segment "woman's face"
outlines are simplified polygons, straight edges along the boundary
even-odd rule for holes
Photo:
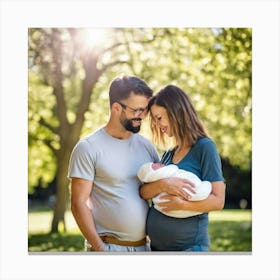
[[[172,135],[172,131],[170,126],[170,122],[167,114],[167,110],[164,107],[156,105],[152,105],[151,109],[151,113],[154,120],[157,126],[161,131],[162,133],[166,133],[170,138]]]

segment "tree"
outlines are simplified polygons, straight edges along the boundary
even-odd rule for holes
[[[30,73],[29,75],[30,87],[32,87],[32,81],[38,83],[42,90],[39,94],[39,100],[40,102],[29,102],[30,107],[35,106],[43,102],[52,109],[45,112],[47,113],[31,110],[29,115],[30,123],[29,129],[30,133],[29,143],[30,147],[35,141],[39,144],[44,144],[43,151],[45,155],[52,153],[55,159],[55,167],[52,167],[57,178],[57,190],[53,221],[51,227],[51,232],[57,232],[61,221],[65,226],[64,215],[69,195],[67,173],[69,160],[71,152],[74,146],[79,139],[85,118],[85,113],[88,111],[92,93],[95,86],[102,73],[110,66],[114,65],[116,61],[98,68],[98,61],[102,53],[90,48],[83,49],[79,42],[80,30],[76,29],[29,29],[29,62]],[[34,89],[29,88],[32,101],[36,98],[36,92],[34,92],[38,87]],[[71,112],[74,112],[75,117],[71,120]],[[74,101],[69,100],[73,95]],[[72,94],[67,96],[67,91]],[[30,161],[32,165],[32,157]],[[48,181],[49,177],[45,179]]]

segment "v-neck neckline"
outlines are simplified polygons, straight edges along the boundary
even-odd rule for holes
[[[177,148],[176,146],[172,151],[171,162],[171,163],[177,165],[183,161],[190,153],[193,147],[192,145],[190,148],[186,153],[179,161],[175,162],[173,160],[174,155]]]

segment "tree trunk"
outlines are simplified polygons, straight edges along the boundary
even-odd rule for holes
[[[60,229],[60,224],[61,226],[63,231],[66,232],[65,213],[67,209],[67,207],[69,199],[69,181],[67,177],[68,167],[70,156],[72,149],[73,148],[67,149],[62,149],[57,161],[57,176],[56,195],[56,199],[54,207],[54,213],[52,222],[51,227],[51,233],[59,232],[61,228]]]
[[[67,108],[64,96],[63,82],[62,63],[62,42],[60,41],[59,32],[53,32],[53,50],[55,65],[54,93],[57,103],[57,115],[60,124],[59,129],[60,143],[61,147],[57,154],[57,173],[56,200],[54,208],[54,214],[51,227],[51,232],[58,232],[60,223],[62,222],[64,231],[66,231],[65,219],[64,217],[67,207],[67,203],[69,200],[69,181],[67,178],[68,166],[71,153],[75,145],[79,138],[84,121],[84,116],[89,107],[91,94],[92,94],[93,88],[102,72],[97,67],[98,56],[93,52],[87,55],[87,57],[83,57],[83,63],[85,71],[85,78],[82,83],[82,93],[77,110],[76,119],[74,123],[70,124],[67,119]]]

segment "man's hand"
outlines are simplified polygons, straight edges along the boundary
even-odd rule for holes
[[[105,252],[106,250],[106,244],[104,242],[100,242],[98,245],[94,246],[92,246],[93,250],[93,251],[98,252]]]

